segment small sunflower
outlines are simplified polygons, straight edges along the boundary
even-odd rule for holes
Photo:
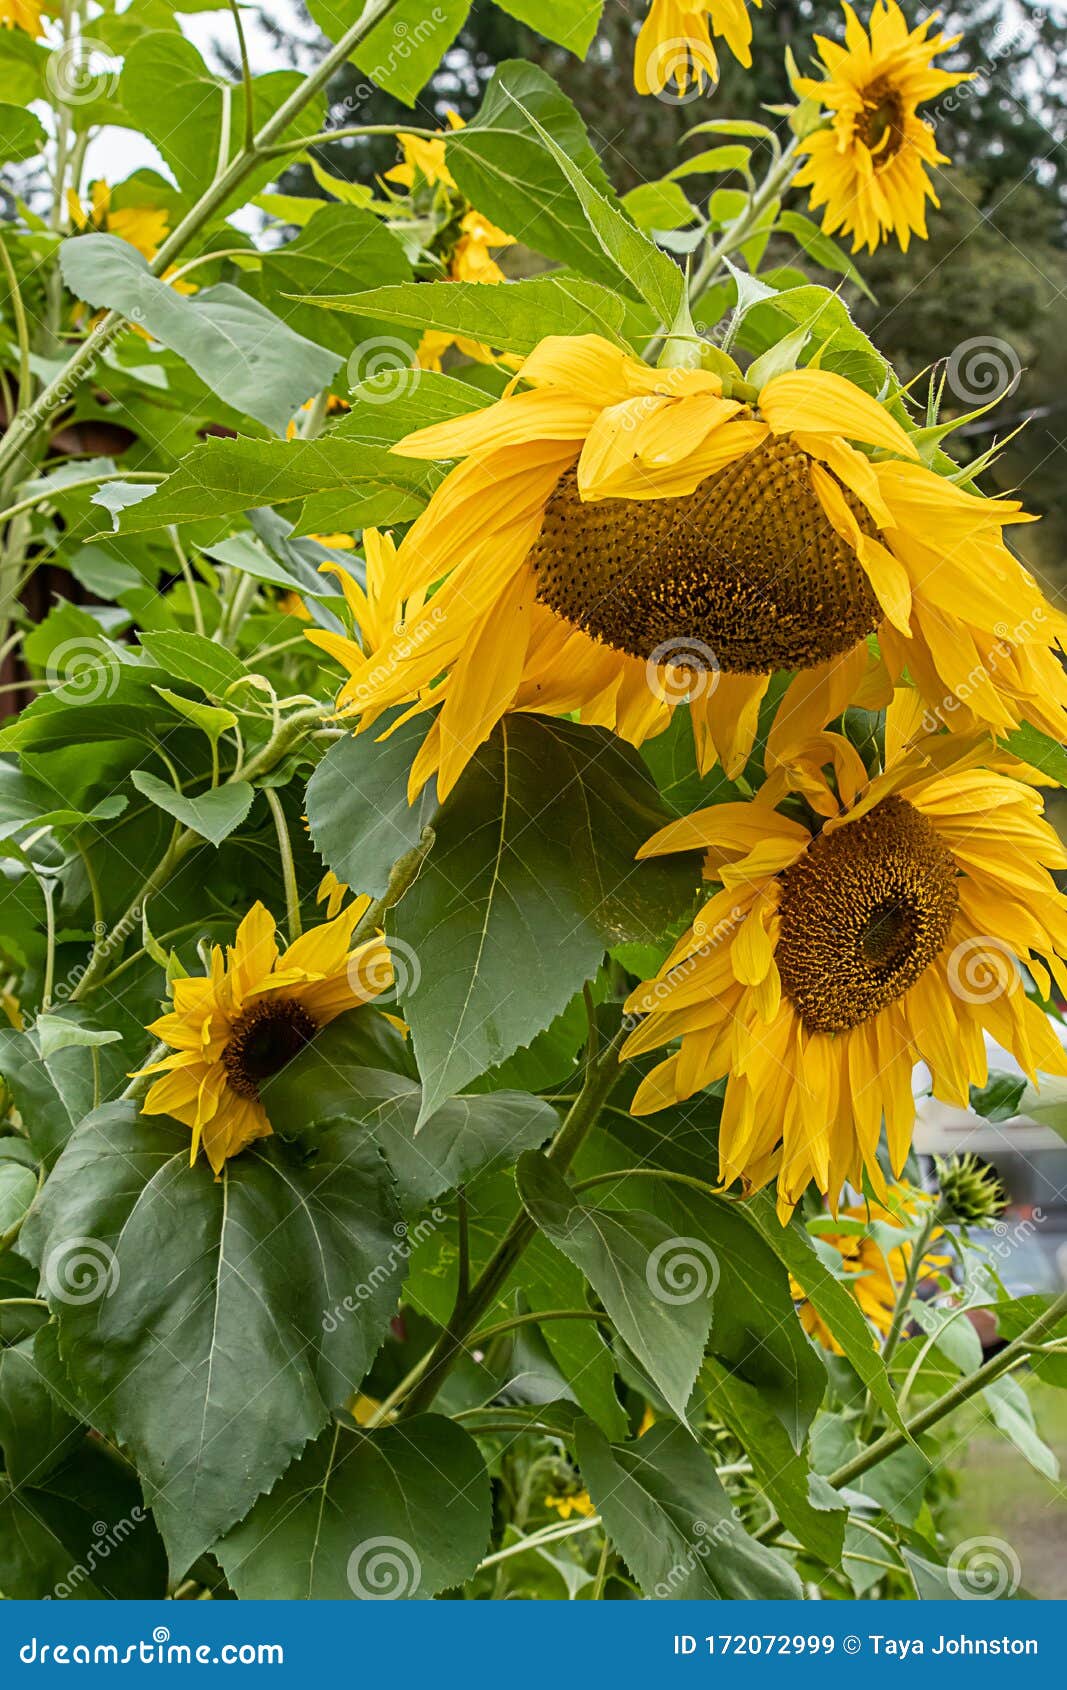
[[[855,701],[884,702],[906,669],[950,727],[1008,733],[1024,719],[1062,738],[1067,678],[1050,647],[1067,628],[1002,542],[1003,525],[1027,520],[1016,501],[979,498],[925,467],[912,438],[884,405],[838,374],[812,367],[780,373],[760,386],[705,370],[651,368],[597,335],[547,338],[528,356],[505,397],[477,412],[412,433],[392,449],[414,459],[458,459],[398,548],[391,568],[393,609],[408,605],[395,628],[367,649],[318,631],[308,634],[350,670],[338,709],[367,723],[389,705],[443,703],[419,767],[421,780],[436,771],[444,795],[506,710],[576,711],[637,743],[665,725],[673,705],[688,695],[703,769],[720,759],[731,779],[743,769],[754,742],[760,705],[775,670],[795,674],[776,718],[771,751],[783,757]]]
[[[626,1007],[644,1017],[623,1048],[629,1057],[681,1040],[679,1048],[645,1077],[630,1108],[636,1116],[656,1112],[728,1076],[720,1132],[720,1179],[757,1189],[777,1178],[780,1213],[786,1218],[811,1181],[833,1201],[846,1181],[861,1189],[864,1173],[881,1202],[887,1195],[876,1155],[884,1116],[890,1162],[896,1176],[908,1152],[915,1118],[911,1072],[920,1059],[929,1065],[935,1097],[962,1107],[988,1076],[983,1028],[1014,1055],[1027,1075],[1067,1073],[1067,1056],[1040,1009],[1024,992],[1016,962],[1026,965],[1042,993],[1067,986],[1067,903],[1049,872],[1067,867],[1067,853],[1043,817],[1040,796],[1022,780],[976,767],[983,745],[921,732],[922,704],[916,693],[900,692],[887,714],[885,768],[871,780],[854,747],[839,735],[822,734],[790,768],[779,768],[750,803],[723,803],[669,824],[641,848],[643,857],[705,847],[705,878],[721,883],[655,978],[635,990]]]
[[[392,964],[384,940],[376,936],[352,950],[352,933],[368,902],[361,898],[332,920],[309,930],[279,954],[273,917],[260,902],[244,917],[225,956],[219,946],[213,947],[210,975],[176,979],[172,1010],[146,1029],[176,1052],[141,1071],[164,1075],[152,1085],[141,1108],[145,1115],[165,1113],[192,1127],[191,1162],[201,1143],[216,1174],[228,1159],[272,1131],[259,1088],[311,1041],[319,1030],[342,1013],[372,999],[392,984]]]
[[[901,1286],[906,1279],[914,1247],[909,1239],[895,1246],[887,1243],[884,1228],[913,1230],[932,1206],[932,1200],[914,1187],[895,1183],[889,1190],[886,1206],[872,1202],[840,1209],[838,1220],[846,1223],[844,1230],[819,1229],[819,1244],[839,1254],[841,1275],[871,1327],[884,1337],[890,1329]],[[800,1320],[806,1332],[826,1349],[841,1355],[842,1348],[799,1286],[791,1282]],[[929,1247],[941,1233],[936,1229],[931,1236],[922,1263],[932,1269],[946,1265],[949,1257],[929,1254]],[[881,1223],[880,1236],[872,1232],[873,1223]]]
[[[816,100],[833,114],[829,127],[817,129],[799,143],[808,158],[793,182],[811,188],[811,207],[826,206],[822,225],[827,234],[842,230],[853,237],[853,251],[865,246],[872,251],[892,233],[906,252],[912,235],[927,239],[925,201],[939,205],[927,168],[950,162],[937,148],[929,122],[917,115],[919,106],[971,77],[935,70],[933,60],[956,45],[961,36],[930,35],[937,13],[911,31],[895,0],[876,0],[868,34],[847,2],[845,46],[815,36],[827,79],[799,78],[795,85],[798,93]]]
[[[414,189],[420,177],[428,186],[434,187],[439,183],[454,190],[456,185],[446,163],[446,131],[439,137],[426,138],[400,131],[397,137],[403,156],[402,160],[385,173],[385,179],[409,190]],[[445,113],[449,129],[454,131],[464,126],[463,119],[455,112],[450,110]]]
[[[638,94],[660,94],[667,88],[673,97],[683,99],[689,89],[699,90],[705,83],[716,84],[719,75],[718,60],[712,36],[724,39],[733,55],[746,69],[751,66],[752,25],[745,0],[652,0],[635,46],[634,81]],[[751,0],[758,7],[763,0]]]

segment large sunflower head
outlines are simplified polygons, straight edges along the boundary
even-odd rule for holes
[[[719,68],[713,37],[723,38],[735,58],[746,68],[751,66],[752,25],[745,0],[652,0],[635,45],[634,80],[637,93],[663,95],[682,103],[718,80]],[[763,0],[751,0],[758,7]]]
[[[874,1332],[884,1337],[891,1327],[897,1300],[912,1260],[915,1232],[922,1232],[934,1203],[928,1195],[906,1184],[891,1185],[884,1205],[872,1202],[841,1208],[835,1220],[825,1216],[825,1224],[810,1223],[824,1252],[832,1250],[839,1259],[838,1272]],[[795,1281],[792,1287],[802,1325],[825,1349],[837,1354],[843,1353],[840,1344]],[[941,1231],[934,1229],[927,1238],[918,1272],[944,1267],[950,1258],[930,1250]]]
[[[868,33],[845,0],[846,45],[815,36],[827,79],[798,78],[796,92],[814,99],[831,112],[831,123],[802,139],[799,149],[809,155],[794,183],[810,187],[812,208],[825,205],[823,227],[829,234],[840,229],[853,236],[853,251],[865,246],[872,251],[892,233],[906,252],[912,233],[926,239],[925,203],[939,204],[927,170],[949,160],[938,151],[930,124],[917,114],[919,106],[970,77],[936,70],[933,60],[956,45],[960,36],[930,35],[937,13],[911,31],[895,0],[875,0]]]
[[[855,749],[839,735],[823,734],[789,768],[779,768],[753,802],[720,804],[670,824],[643,847],[644,857],[703,846],[706,878],[720,884],[656,978],[636,990],[627,1007],[644,1016],[623,1051],[630,1056],[677,1042],[678,1046],[641,1084],[631,1108],[641,1115],[680,1101],[728,1075],[720,1138],[720,1178],[756,1188],[777,1178],[780,1209],[786,1217],[811,1181],[834,1202],[846,1180],[859,1187],[865,1174],[882,1201],[886,1188],[876,1155],[884,1117],[891,1167],[900,1173],[915,1123],[911,1072],[919,1059],[929,1064],[935,1096],[962,1107],[987,1077],[984,1029],[1015,1055],[1026,1073],[1066,1073],[1067,1057],[1044,1015],[1024,990],[1018,964],[1025,964],[1041,992],[1067,988],[1067,903],[1049,872],[1067,867],[1067,854],[1042,814],[1040,798],[1022,779],[976,767],[982,746],[921,733],[922,700],[902,692],[888,712],[884,771],[870,779]]]
[[[273,916],[258,902],[241,922],[232,948],[213,947],[210,974],[180,978],[174,982],[173,1009],[147,1029],[175,1052],[142,1071],[163,1075],[151,1087],[142,1106],[143,1114],[167,1114],[192,1127],[191,1160],[201,1144],[216,1174],[227,1159],[273,1130],[260,1096],[262,1086],[338,1015],[376,997],[392,983],[392,964],[384,940],[376,936],[353,949],[352,934],[370,900],[357,899],[335,919],[310,929],[279,954]]]
[[[866,686],[874,703],[905,670],[917,678],[931,711],[952,726],[1008,732],[1024,717],[1059,734],[1067,681],[1049,646],[1065,625],[1002,543],[1002,525],[1024,519],[1017,502],[979,498],[925,467],[912,437],[886,406],[840,375],[813,367],[779,373],[761,384],[703,369],[654,369],[596,335],[547,339],[527,358],[507,395],[485,409],[410,435],[393,450],[414,458],[458,459],[400,545],[391,570],[393,603],[409,605],[396,629],[369,649],[316,630],[308,635],[339,658],[351,674],[340,707],[368,722],[389,705],[442,703],[421,775],[436,771],[445,792],[506,710],[575,711],[639,741],[665,724],[673,704],[688,696],[703,767],[720,758],[731,777],[742,769],[753,746],[759,708],[773,671],[794,673],[771,738],[776,757],[828,724]]]

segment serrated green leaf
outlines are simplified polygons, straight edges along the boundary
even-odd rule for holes
[[[576,1428],[576,1451],[583,1478],[602,1517],[611,1541],[617,1546],[648,1599],[672,1600],[797,1599],[803,1594],[800,1581],[782,1555],[751,1538],[738,1521],[734,1505],[718,1479],[711,1459],[680,1426],[664,1421],[656,1422],[642,1437],[624,1444],[610,1444],[600,1429],[587,1420]]]
[[[491,1522],[489,1477],[476,1443],[457,1424],[438,1415],[423,1415],[399,1425],[361,1434],[337,1425],[328,1428],[241,1523],[214,1550],[233,1588],[242,1599],[363,1600],[428,1598],[470,1579],[487,1546]]]
[[[253,787],[245,781],[234,781],[191,798],[144,770],[134,770],[131,775],[131,782],[139,792],[184,826],[191,829],[217,847],[245,820],[255,795]]]
[[[323,296],[319,303],[336,311],[361,313],[410,326],[475,338],[501,351],[528,354],[546,335],[576,335],[596,332],[623,343],[622,328],[626,315],[626,303],[609,289],[582,277],[549,275],[487,287],[483,283],[447,282],[415,283],[406,286],[380,287],[360,294]]]
[[[183,1571],[268,1489],[360,1383],[375,1354],[405,1270],[395,1230],[400,1221],[388,1170],[377,1149],[354,1144],[351,1130],[322,1131],[313,1164],[290,1161],[276,1139],[261,1140],[228,1162],[217,1180],[203,1159],[189,1167],[190,1130],[160,1117],[141,1120],[130,1103],[100,1110],[76,1133],[20,1235],[19,1250],[36,1261],[59,1323],[61,1355],[75,1386],[93,1404],[94,1424],[130,1449],[175,1565]],[[95,1298],[78,1281],[79,1301],[64,1300],[64,1269],[89,1239],[98,1265]],[[323,1316],[348,1297],[354,1306],[343,1320],[325,1324]]]

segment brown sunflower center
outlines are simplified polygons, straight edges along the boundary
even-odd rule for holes
[[[899,151],[905,140],[903,103],[898,91],[886,80],[878,80],[863,92],[864,109],[857,121],[857,133],[872,154],[876,155],[879,163],[884,163]]]
[[[958,903],[955,861],[930,822],[905,799],[889,796],[860,819],[815,839],[802,858],[781,876],[781,931],[776,955],[784,990],[808,1031],[843,1032],[868,1020],[907,991],[944,947]]]
[[[812,487],[809,458],[786,437],[768,441],[702,483],[692,494],[667,498],[580,500],[574,470],[563,475],[548,502],[542,530],[529,555],[538,577],[538,597],[560,616],[610,647],[641,659],[683,650],[689,667],[751,673],[808,668],[850,649],[878,625],[879,608],[859,559],[829,523]],[[868,514],[847,489],[841,490],[863,531],[875,534]]]
[[[258,1099],[260,1085],[282,1069],[315,1035],[318,1026],[305,1008],[296,999],[281,997],[260,1001],[241,1015],[233,1025],[230,1039],[221,1055],[230,1088],[243,1097]]]

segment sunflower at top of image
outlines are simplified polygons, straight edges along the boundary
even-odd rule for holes
[[[216,1175],[227,1159],[273,1131],[259,1089],[337,1016],[377,997],[392,985],[392,962],[384,939],[376,935],[353,948],[352,933],[371,901],[361,896],[333,919],[310,929],[279,953],[274,917],[258,902],[240,922],[233,947],[212,947],[210,974],[175,979],[172,1009],[146,1029],[175,1052],[139,1071],[142,1075],[159,1074],[141,1106],[143,1115],[166,1114],[192,1128],[191,1162],[201,1145]]]
[[[934,59],[954,47],[962,37],[929,34],[938,16],[936,12],[911,31],[895,0],[876,0],[867,33],[849,4],[845,3],[845,45],[815,36],[827,77],[796,79],[795,92],[818,101],[832,113],[830,125],[815,130],[800,142],[798,150],[808,156],[794,179],[795,186],[810,186],[812,209],[825,205],[823,228],[827,234],[840,230],[853,237],[853,252],[865,246],[872,251],[892,234],[906,252],[912,235],[927,239],[925,201],[940,205],[929,176],[929,168],[950,162],[937,148],[931,125],[917,113],[921,105],[970,78],[968,73],[951,74],[934,67]]]
[[[576,712],[636,743],[665,726],[672,707],[688,697],[702,771],[720,760],[731,779],[743,769],[754,743],[761,704],[775,671],[792,672],[770,736],[773,755],[782,759],[855,701],[882,705],[905,670],[952,728],[1008,734],[1024,720],[1064,738],[1067,677],[1051,648],[1067,626],[1003,543],[1003,525],[1028,520],[1015,500],[983,498],[926,467],[912,436],[882,403],[839,374],[811,366],[778,373],[758,386],[704,369],[654,369],[598,335],[546,338],[527,358],[503,398],[473,413],[419,430],[392,447],[404,457],[455,461],[396,550],[390,569],[393,608],[417,604],[369,646],[319,629],[307,633],[350,673],[336,707],[365,727],[390,705],[422,710],[441,703],[412,777],[412,797],[432,773],[443,797],[507,711]]]
[[[699,91],[707,84],[715,85],[720,73],[713,37],[722,38],[742,67],[751,67],[752,26],[745,0],[651,0],[635,46],[634,81],[638,94],[663,94],[683,100],[689,90]],[[758,7],[763,0],[751,0]]]
[[[1067,1075],[1067,1056],[1042,1010],[1024,991],[1020,963],[1047,999],[1052,977],[1067,992],[1067,902],[1050,873],[1067,867],[1067,853],[1043,815],[1041,797],[1025,779],[977,765],[989,744],[922,732],[923,703],[916,693],[902,688],[887,712],[883,771],[871,779],[855,748],[839,734],[821,734],[789,768],[778,768],[752,802],[719,804],[668,824],[641,848],[643,858],[703,848],[705,879],[720,884],[660,970],[630,995],[627,1012],[642,1016],[623,1049],[624,1059],[678,1044],[640,1083],[630,1109],[636,1115],[652,1114],[726,1078],[719,1142],[719,1179],[753,1190],[777,1180],[779,1214],[784,1222],[811,1181],[834,1204],[846,1182],[886,1200],[886,1183],[877,1158],[883,1119],[891,1170],[898,1177],[910,1147],[915,1117],[912,1075],[917,1061],[928,1063],[934,1097],[962,1108],[988,1077],[984,1030],[1013,1055],[1035,1086],[1039,1073]]]
[[[812,1226],[824,1254],[831,1250],[840,1260],[835,1272],[854,1297],[865,1319],[880,1337],[889,1334],[900,1292],[908,1274],[916,1244],[908,1235],[920,1227],[934,1206],[935,1199],[905,1183],[890,1186],[886,1205],[870,1202],[840,1208],[836,1224]],[[791,1279],[791,1287],[802,1326],[822,1347],[838,1355],[845,1352],[799,1285]],[[948,1265],[951,1259],[934,1248],[941,1231],[935,1227],[927,1238],[916,1274],[931,1273]],[[900,1234],[900,1243],[893,1242],[892,1232]]]

